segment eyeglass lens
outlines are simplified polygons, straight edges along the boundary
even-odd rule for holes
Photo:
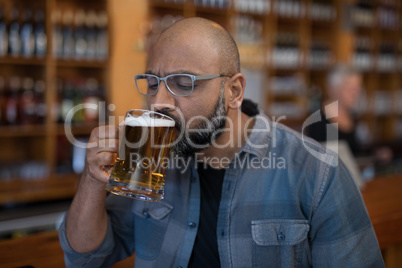
[[[166,81],[169,88],[174,94],[181,96],[188,95],[192,92],[193,88],[193,82],[190,76],[177,74],[179,75],[172,75],[167,77]],[[155,76],[149,75],[143,75],[137,77],[136,81],[138,89],[142,94],[151,95],[155,94],[158,89],[159,83],[158,85],[158,80]]]

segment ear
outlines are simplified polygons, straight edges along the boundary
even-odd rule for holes
[[[244,75],[241,73],[237,73],[229,79],[229,88],[228,97],[229,105],[228,103],[229,108],[234,109],[239,109],[242,103],[244,96],[244,92],[246,84],[246,80]]]

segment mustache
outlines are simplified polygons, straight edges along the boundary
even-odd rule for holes
[[[157,110],[155,111],[161,114],[165,115],[173,119],[175,123],[175,129],[178,129],[176,130],[181,131],[183,127],[183,123],[185,123],[177,117],[175,116],[170,112],[172,110],[167,108],[168,109],[163,109]]]

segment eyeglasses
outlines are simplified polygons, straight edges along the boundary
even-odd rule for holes
[[[144,95],[149,96],[155,95],[157,93],[161,81],[164,81],[167,88],[173,95],[178,96],[189,96],[194,90],[194,81],[199,80],[206,80],[213,79],[219,77],[231,77],[234,75],[228,74],[218,74],[198,76],[187,74],[174,74],[168,75],[162,78],[155,75],[149,74],[140,74],[135,76],[135,80],[136,86],[139,92]]]

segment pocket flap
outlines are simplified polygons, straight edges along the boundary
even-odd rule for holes
[[[282,219],[278,220],[257,220],[251,222],[252,235],[253,239],[257,245],[262,246],[292,245],[298,244],[306,239],[309,231],[310,227],[307,220],[295,220]]]
[[[163,201],[154,202],[144,201],[136,201],[133,207],[132,211],[137,215],[143,218],[145,218],[152,217],[153,219],[160,220],[167,216],[172,210],[173,206]]]

